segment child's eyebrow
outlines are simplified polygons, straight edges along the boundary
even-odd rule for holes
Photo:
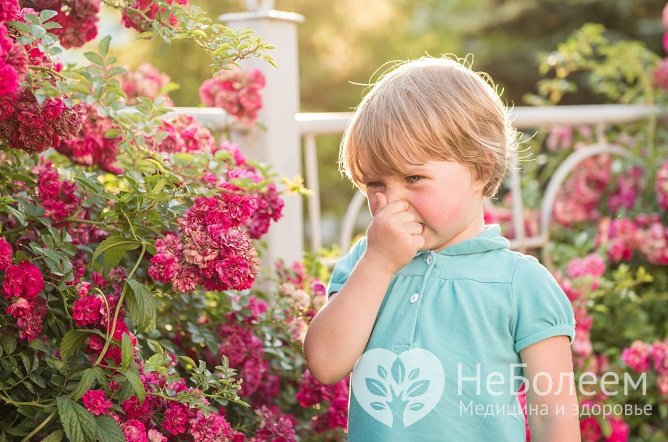
[[[417,172],[424,171],[429,169],[429,166],[425,164],[410,164],[405,167],[404,172],[407,173]]]

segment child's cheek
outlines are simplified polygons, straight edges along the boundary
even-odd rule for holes
[[[459,209],[456,207],[446,202],[439,198],[428,198],[416,204],[418,218],[433,227],[435,227],[452,220],[457,214]]]

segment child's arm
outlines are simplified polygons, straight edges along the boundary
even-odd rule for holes
[[[395,201],[388,204],[384,194],[377,194],[379,208],[368,230],[366,251],[341,289],[312,320],[307,331],[304,342],[304,354],[311,374],[319,381],[326,384],[336,383],[350,372],[365,348],[372,330],[376,317],[384,296],[395,272],[412,260],[416,253],[424,244],[424,239],[421,235],[422,227],[417,221],[406,201]]]
[[[525,375],[529,382],[527,386],[527,409],[531,434],[533,442],[571,442],[580,441],[578,405],[573,378],[572,354],[567,336],[556,336],[541,341],[527,347],[520,352],[522,362],[526,364]],[[571,384],[567,384],[566,380],[571,380]],[[535,412],[529,414],[530,409]],[[547,409],[547,413],[542,412]]]

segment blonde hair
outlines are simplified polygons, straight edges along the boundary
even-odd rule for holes
[[[360,188],[364,188],[364,174],[402,174],[408,164],[414,165],[429,160],[456,161],[469,167],[476,178],[484,182],[483,196],[494,196],[505,175],[510,156],[516,147],[517,135],[510,122],[506,108],[486,75],[474,72],[464,64],[468,60],[457,60],[447,57],[436,58],[426,57],[417,60],[395,64],[386,72],[363,99],[346,128],[339,153],[339,164],[343,173]]]

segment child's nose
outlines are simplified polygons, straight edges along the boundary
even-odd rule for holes
[[[415,210],[411,200],[409,193],[402,187],[395,187],[397,188],[386,189],[385,195],[387,199],[388,204],[397,201],[403,201],[407,203],[409,207],[408,211],[415,213]]]
[[[402,188],[400,187],[395,187],[391,188],[387,187],[384,193],[387,199],[388,204],[397,201],[404,200],[406,199],[406,195]]]

